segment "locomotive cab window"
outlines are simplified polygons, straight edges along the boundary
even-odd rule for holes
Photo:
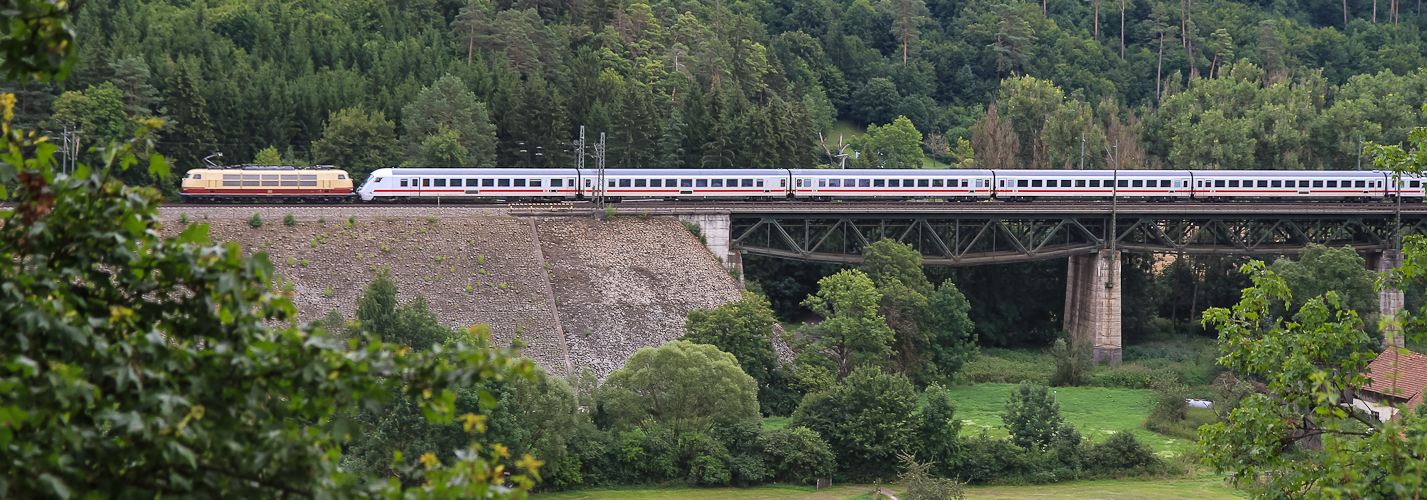
[[[202,174],[193,174],[192,178],[196,180],[201,180],[202,178]]]
[[[345,180],[347,176],[340,174],[338,176],[339,181],[340,180]]]

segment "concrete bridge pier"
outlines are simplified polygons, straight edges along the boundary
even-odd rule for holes
[[[1063,320],[1064,329],[1069,332],[1072,340],[1077,343],[1088,341],[1093,342],[1093,357],[1096,362],[1108,361],[1112,364],[1119,364],[1122,360],[1121,311],[1121,264],[1119,251],[1103,250],[1093,254],[1073,255],[1069,259],[1065,308]]]
[[[737,272],[741,281],[743,273],[741,254],[730,248],[731,236],[731,218],[728,211],[711,213],[683,213],[676,215],[680,221],[697,225],[700,229],[705,241],[705,246],[724,264],[726,268]]]
[[[1394,316],[1403,309],[1405,301],[1403,291],[1395,289],[1385,288],[1379,291],[1379,318],[1389,318]],[[1400,251],[1396,250],[1369,253],[1366,259],[1368,267],[1374,271],[1381,273],[1387,272],[1400,265]],[[1384,336],[1382,347],[1404,347],[1405,341],[1400,328],[1394,324],[1385,328],[1383,332]]]

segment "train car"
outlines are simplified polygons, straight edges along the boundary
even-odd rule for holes
[[[1194,171],[1196,198],[1211,201],[1250,200],[1330,200],[1363,202],[1388,198],[1400,194],[1404,200],[1422,200],[1424,193],[1421,177],[1406,175],[1398,189],[1391,188],[1391,172],[1374,171],[1243,171],[1217,170],[1217,171]]]
[[[1192,194],[1192,175],[1191,171],[1155,170],[996,170],[995,175],[995,198],[1006,201],[1027,201],[1039,199],[1108,199],[1115,196],[1121,199],[1164,201],[1190,198]]]
[[[605,169],[605,196],[612,201],[631,199],[703,200],[739,200],[784,199],[789,195],[789,171],[785,169]],[[587,169],[581,171],[581,183],[580,194],[587,199],[596,195],[598,170]]]
[[[575,169],[430,168],[387,168],[374,171],[357,191],[362,200],[404,201],[445,199],[449,200],[520,201],[555,201],[575,199],[578,194],[579,171]]]
[[[941,199],[964,201],[986,199],[992,197],[994,173],[990,170],[953,170],[919,169],[888,170],[878,169],[795,169],[787,171],[792,178],[792,194],[794,198],[826,201],[831,200],[886,200]]]
[[[232,201],[254,203],[282,201],[307,202],[333,202],[354,199],[353,182],[346,171],[325,166],[309,168],[300,168],[289,166],[265,166],[239,165],[225,168],[193,169],[188,171],[182,180],[180,196],[186,202],[217,202]]]

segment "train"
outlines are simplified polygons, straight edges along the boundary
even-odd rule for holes
[[[586,200],[602,195],[612,203],[626,200],[711,201],[903,201],[922,200],[1027,202],[1041,200],[1118,200],[1157,202],[1188,200],[1219,202],[1238,201],[1313,201],[1370,202],[1391,199],[1420,203],[1427,195],[1421,176],[1403,176],[1395,186],[1390,171],[1114,170],[774,169],[605,169],[603,174],[593,169],[419,168],[386,168],[376,170],[356,189],[344,170],[303,170],[247,168],[191,170],[183,182],[182,197],[192,201],[269,200],[454,201],[552,202]],[[281,183],[293,176],[317,175],[317,184],[287,185]]]

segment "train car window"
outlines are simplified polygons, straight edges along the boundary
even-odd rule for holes
[[[892,179],[888,181],[888,187],[900,187],[900,181],[897,179]]]
[[[1072,187],[1072,181],[1068,179],[1062,179],[1060,182],[1060,187]]]
[[[930,181],[931,183],[930,187],[943,187],[943,180],[941,179],[934,179]]]
[[[401,179],[400,182],[400,187],[408,187],[408,180],[406,179]]]
[[[662,187],[661,183],[662,184],[660,179],[650,179],[649,182],[649,186],[652,187]],[[672,184],[668,187],[674,187]]]
[[[1101,187],[1101,181],[1099,180],[1089,180],[1089,187]]]
[[[497,180],[488,178],[481,180],[481,187],[494,187]],[[590,179],[586,179],[586,187],[589,187],[591,183]]]
[[[904,179],[903,182],[903,187],[913,187],[914,185],[914,180],[912,179]]]
[[[829,187],[841,187],[841,183],[840,179],[831,179],[829,182]]]
[[[477,187],[479,184],[479,179],[473,178],[469,178],[464,180],[465,186],[470,187]]]
[[[1312,187],[1315,188],[1320,188],[1324,187],[1324,182],[1321,180],[1316,180],[1312,181]]]
[[[677,187],[677,179],[665,179],[663,185],[670,188]]]
[[[1239,182],[1238,180],[1232,180],[1228,181],[1228,187],[1240,187]]]
[[[445,187],[446,185],[446,179],[434,179],[435,183],[434,184],[435,187]]]
[[[1265,188],[1268,187],[1268,181],[1266,180],[1258,180],[1257,183],[1257,187],[1261,188]]]
[[[738,179],[730,179],[726,180],[726,187],[739,187]]]
[[[795,179],[795,187],[799,188],[803,187],[803,180],[801,179]]]
[[[280,175],[262,175],[262,186],[280,186]]]
[[[1132,186],[1130,187],[1144,187],[1143,184],[1143,180],[1138,180],[1138,179],[1132,181]]]
[[[533,179],[529,181],[529,186],[532,187],[542,187],[542,180],[537,179]]]
[[[1218,188],[1219,187],[1226,187],[1225,185],[1225,181],[1223,180],[1216,180],[1215,179],[1213,188],[1214,187]]]
[[[450,179],[449,181],[449,185],[453,187],[458,187],[462,186],[463,181],[461,180],[463,179]]]
[[[1422,187],[1421,186],[1421,182],[1416,180],[1414,180],[1409,182],[1409,187],[1416,188]]]
[[[563,187],[563,179],[551,179],[550,184],[551,187]],[[468,186],[473,185],[468,182]]]
[[[1364,181],[1355,181],[1354,183],[1354,187],[1361,188],[1367,187],[1366,186],[1366,182]]]
[[[871,187],[886,187],[886,184],[884,179],[874,179],[873,182],[873,186]]]
[[[787,179],[785,178],[780,178],[779,181],[779,188],[783,188],[787,187]]]
[[[629,179],[619,179],[618,182],[618,187],[631,187],[631,180]]]
[[[930,180],[926,179],[921,179],[917,180],[917,187],[930,187]]]
[[[339,180],[345,180],[347,176],[339,174],[338,177]]]
[[[519,187],[525,187],[526,185],[526,180],[524,179],[514,179],[514,186]]]
[[[1271,187],[1276,188],[1282,187],[1281,186],[1281,181],[1277,180],[1273,180],[1272,182],[1271,180]]]
[[[1129,187],[1128,184],[1128,180],[1119,180],[1118,183],[1118,187]]]
[[[753,180],[751,179],[742,179],[741,182],[741,186],[744,187],[753,187]],[[833,185],[836,186],[836,180],[833,180]]]
[[[691,179],[681,179],[680,182],[680,187],[693,187],[693,180]]]
[[[708,187],[708,180],[706,179],[696,179],[695,186],[696,187]]]
[[[1046,181],[1046,187],[1058,187],[1059,185],[1058,181],[1056,180],[1052,179]]]
[[[222,178],[225,180],[241,180],[243,176],[236,174],[223,174]]]
[[[712,181],[711,187],[723,187],[722,179],[712,179],[711,183]]]
[[[634,180],[634,187],[647,187],[647,180],[643,179],[638,179]]]
[[[420,180],[423,187],[430,187],[430,180],[432,180],[428,178],[424,178]]]
[[[1080,188],[1086,187],[1086,181],[1082,179],[1078,180],[1076,180],[1073,187],[1082,187]]]
[[[1337,185],[1337,181],[1331,180],[1327,181],[1326,182],[1326,187],[1330,188],[1334,188],[1338,187]]]
[[[756,187],[763,187],[764,185],[764,180],[762,179],[758,179],[754,182],[756,182]]]
[[[827,180],[825,179],[819,179],[818,182],[818,187],[828,187],[827,184]]]
[[[1171,187],[1172,183],[1172,181],[1167,179],[1162,179],[1159,184],[1161,188],[1166,188]]]
[[[863,188],[872,186],[871,185],[871,183],[869,179],[858,179],[858,187],[863,187]]]
[[[845,179],[843,183],[843,187],[857,187],[857,182],[853,179]],[[867,184],[863,184],[863,188],[867,186]]]
[[[1015,180],[1016,186],[1017,187],[1028,187],[1029,185],[1029,181],[1027,180],[1017,180],[1016,182]]]
[[[1031,184],[1031,187],[1042,187],[1042,181],[1040,180],[1032,180],[1030,184]]]
[[[498,179],[496,184],[500,187],[508,187],[512,184],[510,184],[511,179]]]

